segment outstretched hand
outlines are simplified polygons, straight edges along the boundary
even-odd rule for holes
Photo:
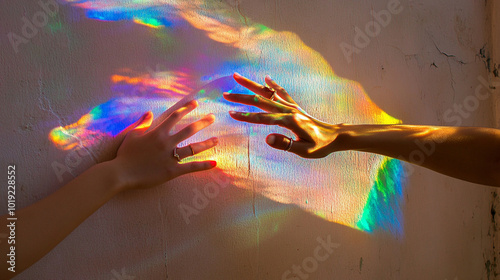
[[[174,155],[174,150],[178,144],[214,122],[215,118],[213,114],[206,115],[201,119],[190,124],[175,134],[169,134],[172,129],[181,119],[198,106],[197,101],[191,101],[172,113],[161,123],[153,129],[148,129],[153,119],[153,115],[150,111],[145,114],[135,123],[130,126],[127,134],[117,152],[116,158],[110,161],[116,165],[121,178],[124,182],[125,188],[129,189],[134,188],[145,188],[154,186],[163,183],[181,175],[193,172],[210,169],[216,166],[216,161],[193,162],[180,164],[178,160]],[[216,136],[207,140],[176,149],[179,160],[200,153],[217,145],[218,141]]]
[[[238,83],[256,94],[254,95],[242,94],[224,93],[224,98],[229,101],[254,106],[266,111],[265,113],[256,113],[238,112],[230,111],[230,116],[236,120],[251,123],[269,125],[277,125],[288,129],[294,133],[297,138],[293,139],[281,134],[271,134],[267,136],[266,141],[271,147],[282,150],[286,150],[305,158],[319,158],[324,157],[333,152],[343,150],[338,137],[340,129],[342,125],[333,125],[320,121],[309,115],[294,101],[286,91],[268,76],[266,76],[265,81],[268,86],[264,86],[235,73],[234,78]]]

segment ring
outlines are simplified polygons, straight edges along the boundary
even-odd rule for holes
[[[284,150],[288,152],[289,152],[292,147],[293,141],[294,140],[290,137],[288,138],[290,141],[286,149]]]
[[[275,101],[275,97],[276,93],[274,90],[273,93],[270,98],[271,101]]]
[[[173,155],[177,160],[179,163],[181,160],[181,159],[178,153],[177,152],[177,147],[175,147],[173,151]]]
[[[263,87],[268,91],[272,92],[272,94],[270,98],[269,98],[270,100],[275,101],[276,90],[273,88],[267,86]]]
[[[191,145],[188,145],[191,150],[193,156],[195,154],[194,150]]]

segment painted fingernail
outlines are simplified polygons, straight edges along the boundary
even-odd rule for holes
[[[266,75],[266,78],[271,80],[273,79],[269,76],[271,75]]]
[[[223,92],[223,95],[226,96],[230,95],[231,94],[227,92]]]
[[[231,115],[234,115],[238,113],[234,111],[229,111],[230,116]]]
[[[267,137],[266,141],[269,145],[273,145],[274,144],[276,140],[276,136],[275,135],[271,135]]]
[[[241,77],[243,76],[239,74],[240,73],[234,72],[234,76]]]
[[[215,167],[217,164],[217,162],[215,161],[209,161],[209,163],[211,167]]]

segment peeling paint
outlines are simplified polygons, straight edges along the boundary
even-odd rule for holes
[[[490,209],[491,221],[490,227],[488,231],[488,236],[490,236],[492,241],[491,248],[491,255],[487,257],[483,255],[485,259],[484,267],[486,271],[487,279],[495,279],[499,274],[498,269],[496,244],[497,240],[497,232],[498,228],[496,220],[497,220],[497,208],[500,204],[499,205],[500,199],[495,191],[491,191],[491,205]],[[493,276],[493,278],[489,277]]]

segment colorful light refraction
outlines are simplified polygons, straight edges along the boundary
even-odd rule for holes
[[[251,190],[280,203],[296,205],[327,220],[368,232],[381,230],[398,236],[402,234],[403,222],[401,211],[404,176],[401,162],[380,155],[350,151],[337,153],[320,160],[308,160],[270,148],[263,142],[266,135],[273,132],[291,134],[280,128],[247,124],[234,121],[228,115],[228,111],[257,111],[248,107],[226,102],[222,97],[222,91],[248,93],[231,78],[233,71],[263,83],[263,77],[268,74],[289,92],[308,113],[328,123],[375,124],[392,124],[401,122],[383,111],[371,101],[358,83],[336,76],[327,61],[318,53],[304,44],[296,34],[289,32],[279,32],[246,19],[242,20],[241,15],[218,1],[181,1],[171,0],[157,1],[94,0],[90,1],[74,1],[74,5],[84,9],[89,18],[106,21],[130,20],[158,33],[172,33],[179,26],[197,38],[182,36],[173,43],[179,45],[175,54],[166,54],[165,71],[150,72],[127,69],[109,75],[116,97],[94,108],[74,124],[52,129],[50,139],[61,149],[71,149],[79,145],[92,145],[96,135],[116,135],[146,111],[152,110],[156,116],[181,99],[195,97],[201,104],[196,111],[197,117],[207,113],[215,113],[217,122],[190,141],[205,139],[215,135],[220,138],[219,154],[213,151],[197,156],[196,160],[208,158],[217,160],[219,168],[232,177],[237,187]],[[195,50],[186,46],[196,40],[200,47]]]

